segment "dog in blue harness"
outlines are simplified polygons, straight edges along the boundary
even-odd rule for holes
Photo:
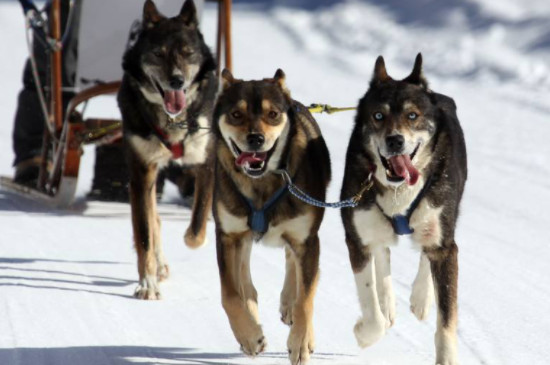
[[[213,212],[216,225],[216,244],[222,292],[222,302],[234,334],[244,353],[254,357],[265,349],[266,342],[258,316],[257,293],[252,283],[249,260],[253,242],[261,241],[265,244],[284,247],[286,252],[286,277],[281,296],[281,320],[291,327],[287,343],[291,364],[306,363],[314,347],[314,337],[312,321],[314,296],[318,279],[319,251],[318,232],[325,209],[308,205],[289,194],[286,182],[277,172],[283,169],[287,171],[295,185],[309,193],[315,199],[324,200],[331,173],[329,153],[316,122],[305,107],[292,99],[286,86],[284,73],[279,69],[274,77],[257,81],[244,81],[235,79],[228,70],[222,73],[223,90],[218,99],[214,113],[214,126],[216,158]]]
[[[362,314],[354,329],[356,338],[360,347],[367,347],[378,341],[393,324],[395,316],[395,301],[391,282],[390,249],[400,235],[409,235],[421,251],[419,269],[413,285],[410,301],[411,312],[420,320],[426,319],[433,300],[437,298],[436,364],[457,365],[456,333],[457,325],[457,311],[458,251],[454,236],[459,206],[467,175],[466,149],[462,130],[456,115],[456,107],[452,99],[430,90],[422,73],[422,56],[418,54],[412,73],[403,80],[394,80],[388,75],[382,56],[377,59],[369,89],[360,102],[346,158],[345,174],[341,197],[351,196],[370,173],[374,176],[373,188],[366,192],[356,208],[345,208],[341,211],[346,234],[346,241],[358,291]]]

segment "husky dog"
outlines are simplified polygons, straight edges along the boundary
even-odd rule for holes
[[[158,170],[172,161],[187,166],[194,166],[196,179],[192,218],[185,235],[185,241],[188,246],[195,247],[202,245],[205,239],[206,222],[211,209],[213,162],[212,156],[213,140],[210,136],[211,118],[218,87],[214,60],[199,31],[195,5],[192,0],[186,0],[179,15],[169,19],[160,14],[152,1],[146,0],[144,7],[142,29],[135,44],[125,54],[123,60],[124,75],[118,97],[118,103],[122,114],[124,138],[130,175],[130,195],[134,241],[138,257],[139,284],[134,295],[141,299],[160,299],[158,282],[168,277],[168,268],[162,250],[160,235],[160,220],[156,210],[156,183]]]
[[[273,78],[256,81],[235,80],[229,71],[224,70],[222,77],[223,88],[214,111],[214,129],[216,136],[216,161],[213,211],[216,225],[216,243],[222,294],[222,303],[235,336],[245,354],[255,357],[265,349],[266,343],[258,317],[257,293],[252,281],[249,262],[253,242],[260,239],[268,245],[284,246],[286,258],[286,277],[281,294],[280,309],[282,321],[291,327],[287,343],[291,364],[305,363],[315,347],[312,320],[314,295],[318,278],[319,250],[318,232],[325,210],[308,205],[290,195],[286,183],[275,171],[285,169],[294,183],[317,199],[324,199],[330,176],[330,164],[329,153],[316,122],[305,107],[292,99],[286,86],[284,73],[279,69]]]
[[[383,57],[377,59],[369,90],[360,101],[353,131],[347,152],[342,197],[348,197],[357,191],[370,174],[374,183],[373,188],[365,194],[358,207],[342,209],[342,213],[350,259],[356,282],[362,314],[354,329],[356,339],[361,347],[370,346],[380,339],[394,322],[395,302],[391,280],[389,247],[397,242],[397,235],[411,234],[413,242],[421,248],[419,270],[413,284],[410,306],[411,310],[420,321],[426,318],[434,297],[434,285],[438,308],[436,337],[436,364],[457,365],[456,335],[457,323],[457,307],[458,251],[454,236],[459,204],[462,196],[467,175],[465,141],[456,114],[456,106],[451,98],[432,92],[422,74],[422,58],[419,53],[411,74],[400,82],[387,75]]]

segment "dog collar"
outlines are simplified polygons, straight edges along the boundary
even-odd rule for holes
[[[177,159],[183,157],[184,153],[183,141],[179,141],[173,144],[172,144],[167,141],[168,137],[168,134],[159,127],[155,125],[153,128],[154,133],[165,146],[167,148],[172,152],[172,155],[173,159]]]
[[[408,235],[414,233],[414,229],[410,227],[410,219],[412,215],[425,195],[431,184],[432,180],[432,176],[430,176],[419,193],[413,201],[409,207],[404,215],[398,214],[400,215],[389,216],[385,214],[381,206],[377,202],[376,204],[382,213],[390,222],[394,230],[395,234],[400,235]]]
[[[288,190],[288,186],[289,185],[285,184],[274,193],[261,209],[257,209],[255,208],[252,200],[245,196],[241,194],[247,203],[250,212],[248,218],[248,226],[254,233],[259,234],[263,234],[268,231],[269,222],[266,216],[272,209],[281,198],[285,195]]]

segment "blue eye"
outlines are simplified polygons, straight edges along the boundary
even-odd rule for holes
[[[416,120],[418,116],[417,113],[413,112],[412,112],[408,114],[408,119],[411,120]]]
[[[382,121],[384,119],[384,115],[380,112],[377,112],[373,114],[373,118],[378,121]]]

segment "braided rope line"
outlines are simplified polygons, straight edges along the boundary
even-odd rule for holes
[[[293,184],[291,179],[287,171],[283,169],[279,170],[274,171],[281,175],[286,183],[289,191],[293,196],[306,203],[313,206],[324,208],[333,208],[338,209],[350,207],[357,207],[358,204],[364,192],[369,189],[371,185],[366,184],[362,188],[360,192],[351,198],[342,201],[334,202],[326,202],[318,200],[312,197]],[[369,183],[372,177],[372,172],[367,179],[366,182]]]

